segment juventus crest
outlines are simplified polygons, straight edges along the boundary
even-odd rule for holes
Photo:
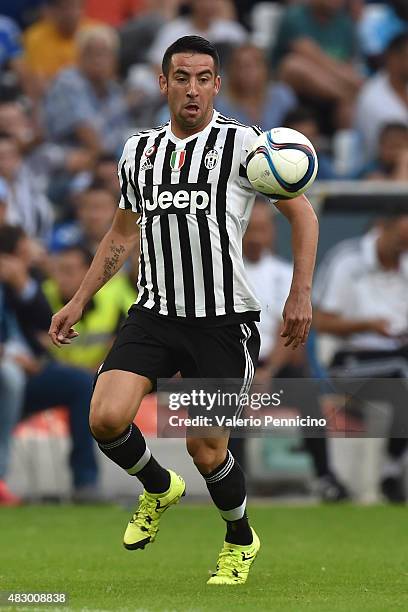
[[[218,161],[218,153],[216,149],[211,149],[206,155],[204,160],[204,164],[207,170],[212,170],[216,165]]]

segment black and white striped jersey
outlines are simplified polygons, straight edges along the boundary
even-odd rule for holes
[[[142,132],[129,138],[118,166],[122,195],[119,205],[121,209],[131,209],[138,214],[141,233],[137,307],[160,315],[206,321],[220,317],[227,322],[258,319],[260,306],[248,285],[242,258],[242,238],[248,222],[255,196],[255,192],[246,177],[246,158],[255,140],[261,132],[258,127],[248,127],[215,111],[212,120],[204,130],[184,139],[179,139],[172,133],[170,124]]]

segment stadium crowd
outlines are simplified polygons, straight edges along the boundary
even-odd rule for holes
[[[74,295],[103,236],[112,221],[118,199],[117,163],[128,135],[168,120],[168,112],[156,84],[164,49],[178,37],[190,34],[202,35],[216,44],[223,63],[223,87],[215,108],[244,123],[257,124],[264,130],[284,124],[302,132],[314,143],[319,155],[318,180],[408,181],[408,3],[404,0],[389,0],[380,4],[362,0],[293,0],[285,2],[260,2],[247,0],[2,0],[0,7],[0,506],[21,501],[6,485],[12,432],[17,422],[33,412],[62,405],[68,409],[72,440],[71,464],[74,501],[98,499],[98,467],[87,416],[94,375],[134,297],[138,255],[91,300],[78,327],[79,341],[61,351],[53,351],[47,338],[50,316]],[[332,362],[337,366],[353,359],[351,344],[365,363],[369,350],[384,363],[398,356],[402,368],[381,370],[383,376],[407,377],[408,283],[408,214],[379,224],[362,239],[361,254],[356,245],[339,251],[342,263],[334,268],[332,253],[322,265],[316,300],[318,309],[317,332],[330,334],[341,340]],[[401,476],[406,444],[398,435],[405,421],[394,432],[382,480],[383,493],[392,501],[405,500]],[[270,337],[271,355],[264,353],[258,377],[271,377],[288,364],[302,377],[313,370],[307,353],[296,363],[287,363]],[[342,498],[347,494],[330,470],[321,446],[311,451],[318,476],[339,487],[332,496]],[[355,268],[369,280],[351,299],[349,290]],[[281,305],[277,305],[277,315],[271,326],[275,335]],[[376,309],[377,292],[387,296]],[[360,326],[349,322],[358,315]],[[247,264],[250,274],[256,257]],[[376,375],[375,370],[365,370],[367,376]],[[327,486],[322,497],[331,498]]]

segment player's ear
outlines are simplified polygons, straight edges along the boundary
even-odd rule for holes
[[[160,74],[159,79],[159,84],[160,90],[163,95],[167,95],[168,87],[167,83],[167,79],[165,75],[164,74]]]
[[[215,78],[215,83],[214,87],[215,91],[215,95],[217,95],[219,93],[221,86],[221,78],[218,74]]]

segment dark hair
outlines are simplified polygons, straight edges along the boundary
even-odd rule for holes
[[[304,106],[299,106],[289,111],[286,115],[283,124],[285,125],[289,125],[302,122],[309,121],[317,121],[317,117],[313,110],[308,107]]]
[[[177,40],[168,47],[164,54],[162,62],[162,72],[167,78],[169,73],[171,59],[174,54],[189,52],[195,54],[205,54],[211,56],[213,59],[216,76],[219,72],[220,62],[218,53],[214,45],[207,40],[199,36],[184,36]]]
[[[80,243],[76,243],[78,244],[73,244],[62,248],[55,254],[59,256],[72,253],[76,253],[80,255],[84,263],[89,267],[93,260],[93,255],[90,250]]]
[[[96,162],[96,164],[109,163],[113,163],[117,164],[118,160],[116,156],[115,155],[111,153],[105,152],[106,153],[102,153],[97,157]]]
[[[393,38],[391,40],[388,45],[386,49],[386,55],[397,53],[400,53],[408,44],[408,31],[404,31],[399,34]]]
[[[14,226],[5,224],[5,225],[0,226],[0,253],[9,254],[14,254],[17,247],[19,241],[26,236],[24,230],[19,226]]]
[[[87,196],[91,193],[98,192],[103,192],[111,197],[113,201],[116,201],[116,197],[111,190],[107,188],[103,180],[99,178],[93,178],[92,182],[88,185],[87,185],[83,191],[81,191],[79,197]]]
[[[5,131],[0,131],[0,140],[3,141],[11,141],[17,144],[16,140],[14,136]]]
[[[261,61],[267,65],[269,71],[269,67],[267,64],[267,58],[265,53],[263,49],[253,43],[249,42],[245,42],[241,44],[233,46],[228,54],[227,67],[230,71],[236,60],[236,56],[240,54],[243,51],[256,51],[261,57]]]
[[[389,0],[389,4],[394,8],[394,10],[398,17],[399,17],[403,20],[407,20],[408,18],[408,7],[406,1],[407,0]]]
[[[395,131],[407,133],[408,131],[408,125],[401,122],[390,122],[383,125],[380,131],[379,137],[379,141],[391,132],[397,132]]]
[[[52,7],[57,7],[62,4],[63,4],[64,0],[45,0],[45,4]]]
[[[82,193],[87,194],[85,193],[97,191],[102,191],[111,193],[106,187],[105,183],[100,179],[96,177],[93,177],[91,182],[90,183],[84,190]]]

